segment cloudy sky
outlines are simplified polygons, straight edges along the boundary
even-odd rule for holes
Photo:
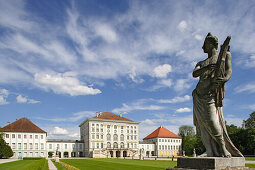
[[[49,138],[78,139],[80,135],[78,125],[88,117],[94,116],[96,112],[104,112],[123,113],[125,117],[135,121],[140,121],[140,140],[161,125],[178,134],[178,127],[182,125],[192,125],[192,98],[191,94],[199,79],[194,79],[191,74],[197,62],[206,58],[201,48],[206,34],[210,32],[218,37],[220,45],[228,35],[232,35],[231,44],[233,74],[226,86],[226,94],[224,110],[224,115],[227,123],[241,126],[242,120],[248,118],[250,113],[255,110],[255,47],[255,1],[237,1],[233,0],[225,1],[205,1],[201,0],[191,1],[182,0],[178,1],[165,0],[155,1],[81,0],[73,1],[35,0],[31,1],[13,0],[9,1],[0,0],[0,126],[5,126],[7,121],[12,122],[22,117],[27,117],[48,133]]]

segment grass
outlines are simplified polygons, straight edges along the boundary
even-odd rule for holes
[[[245,160],[250,160],[255,161],[255,157],[245,157]]]
[[[40,159],[34,160],[23,160],[11,162],[0,164],[0,169],[9,170],[36,170],[34,169],[39,170],[48,170],[48,163],[46,159],[44,158]]]
[[[52,159],[52,161],[58,170],[68,170],[66,168],[59,163],[58,162],[54,162],[56,161]]]
[[[62,159],[60,160],[66,163],[82,170],[103,170],[107,169],[116,170],[130,170],[128,169],[137,170],[144,170],[142,169],[151,170],[164,170],[169,167],[173,167],[177,165],[177,161],[165,161],[145,160],[138,160],[120,159]]]
[[[39,170],[48,170],[48,166],[47,161],[44,157],[43,159],[35,160],[23,160],[11,162],[0,164],[0,169],[7,170],[36,170],[34,169]]]
[[[254,168],[255,168],[255,164],[245,164],[245,167]]]

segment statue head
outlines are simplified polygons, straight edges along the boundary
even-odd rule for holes
[[[204,41],[203,47],[202,47],[205,53],[207,53],[214,48],[217,50],[218,46],[218,38],[215,36],[214,36],[209,32],[206,37]]]

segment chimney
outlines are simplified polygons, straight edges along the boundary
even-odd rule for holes
[[[122,113],[120,113],[120,117],[122,117]]]
[[[11,122],[7,122],[7,125],[11,124],[9,123]]]
[[[162,128],[162,125],[159,127]]]
[[[102,112],[100,112],[100,117],[102,114]]]
[[[98,117],[98,112],[96,112],[96,117]]]

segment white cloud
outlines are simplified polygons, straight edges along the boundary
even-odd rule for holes
[[[191,82],[190,84],[189,79],[179,79],[175,82],[174,89],[177,91],[183,91],[191,87]]]
[[[143,121],[140,122],[143,124],[150,125],[154,125],[155,124],[151,119],[147,119]]]
[[[178,29],[181,31],[185,31],[187,28],[187,22],[184,20],[182,21],[178,24]]]
[[[190,97],[192,96],[186,95],[182,97],[179,97],[179,96],[172,98],[174,99],[162,99],[157,102],[161,103],[176,103],[188,101],[192,98]]]
[[[75,122],[79,120],[95,116],[95,111],[79,111],[81,112],[77,112],[72,114],[74,116],[70,117],[66,117],[52,118],[36,117],[36,119],[43,120],[45,120],[55,122]]]
[[[35,81],[39,84],[38,85],[43,87],[44,88],[53,90],[55,93],[60,94],[68,94],[72,96],[85,95],[93,95],[101,93],[102,92],[98,89],[94,89],[90,87],[82,85],[80,81],[75,77],[70,75],[62,74],[50,74],[36,73],[34,77]]]
[[[96,34],[100,36],[105,40],[108,42],[113,43],[111,42],[116,42],[118,38],[116,33],[109,25],[101,23],[97,23],[99,24],[96,24],[95,28]]]
[[[66,129],[58,127],[54,127],[54,129],[51,133],[55,135],[64,135],[68,134],[68,131]]]
[[[186,107],[184,108],[180,108],[175,111],[178,113],[187,112],[191,112],[193,110],[191,109]]]
[[[238,86],[240,87],[235,88],[235,91],[238,93],[245,92],[246,91],[250,93],[254,93],[255,91],[255,83],[250,83],[242,86]]]
[[[251,105],[247,106],[252,110],[255,110],[255,104]]]
[[[156,105],[145,103],[147,100],[142,99],[138,100],[129,104],[123,103],[121,108],[116,108],[111,111],[115,113],[124,112],[130,112],[136,110],[161,110],[165,108],[165,107],[157,105]]]
[[[6,101],[7,98],[9,94],[9,91],[5,89],[0,89],[0,105],[5,105],[10,103]]]
[[[27,102],[27,98],[25,97],[20,96],[22,95],[18,95],[16,98],[17,102],[20,103],[26,103]]]
[[[242,127],[243,119],[241,118],[233,117],[229,116],[231,117],[228,116],[226,117],[225,118],[225,119],[228,125],[234,124],[235,125],[239,127]]]
[[[20,95],[19,95],[16,97],[17,103],[26,103],[33,104],[41,102],[33,99],[30,99],[27,97]]]
[[[166,78],[168,74],[172,71],[172,69],[171,65],[167,64],[163,64],[165,65],[160,65],[156,67],[155,67],[153,71],[154,71],[154,76],[160,78]]]

